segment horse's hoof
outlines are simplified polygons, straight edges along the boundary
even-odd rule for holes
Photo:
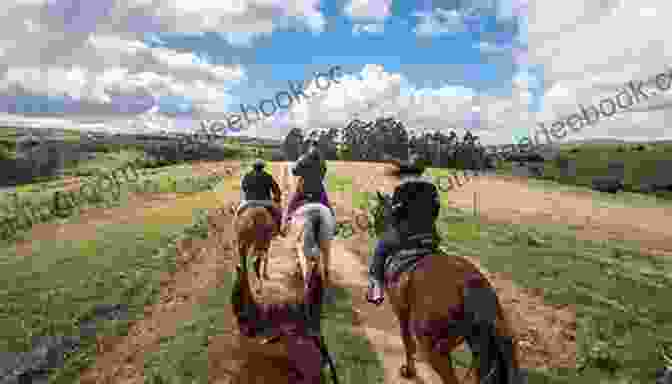
[[[400,368],[400,374],[403,378],[410,379],[415,377],[416,376],[416,372],[415,369],[411,369],[408,365],[402,365]]]

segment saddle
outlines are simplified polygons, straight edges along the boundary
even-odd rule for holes
[[[397,281],[402,273],[413,271],[424,257],[437,251],[431,234],[424,234],[411,236],[404,242],[403,248],[392,254],[386,258],[384,270],[385,272],[385,279],[388,283]]]
[[[270,212],[275,208],[271,200],[247,200],[241,202],[237,209],[235,214],[237,216],[246,209],[256,207],[262,207],[267,208]]]

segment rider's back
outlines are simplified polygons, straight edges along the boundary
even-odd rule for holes
[[[326,169],[323,158],[320,152],[313,148],[303,155],[301,157],[297,162],[293,172],[294,175],[303,177],[304,181],[304,195],[310,195],[317,196],[318,200],[323,190],[323,186],[322,182]]]
[[[271,200],[271,193],[274,181],[272,176],[268,173],[264,171],[259,171],[253,170],[245,175],[242,182],[242,187],[245,193],[246,200]]]

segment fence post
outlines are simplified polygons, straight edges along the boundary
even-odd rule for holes
[[[477,193],[478,192],[474,191],[473,196],[473,214],[475,218],[478,214],[478,204]]]

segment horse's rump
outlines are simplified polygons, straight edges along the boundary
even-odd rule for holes
[[[322,243],[333,238],[333,235],[335,227],[335,220],[328,208],[322,204],[318,203],[307,203],[297,209],[292,216],[292,223],[302,230],[309,228],[314,230],[315,241]],[[318,246],[318,244],[313,245]]]
[[[239,238],[257,244],[269,245],[272,238],[274,222],[271,214],[266,207],[258,206],[250,206],[240,213],[240,215],[235,217],[234,227]]]
[[[416,335],[425,346],[434,348],[439,341],[448,339],[452,340],[450,347],[444,345],[442,349],[454,347],[462,342],[461,330],[454,329],[454,325],[469,319],[467,314],[471,311],[471,303],[467,303],[465,312],[465,294],[469,288],[478,285],[483,288],[495,290],[485,276],[477,266],[465,258],[457,256],[446,255],[433,253],[415,258],[415,263],[406,266],[387,287],[390,292],[391,300],[406,304],[411,312],[413,323],[411,327]],[[493,303],[496,307],[496,319],[497,327],[509,328],[508,320],[504,316],[499,303]]]

